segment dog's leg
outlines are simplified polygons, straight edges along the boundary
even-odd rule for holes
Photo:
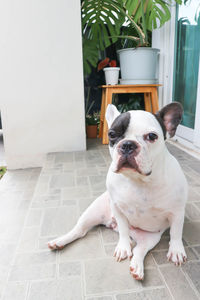
[[[144,276],[144,259],[148,251],[152,249],[160,240],[161,237],[164,230],[160,232],[153,233],[145,231],[139,229],[131,228],[130,232],[130,236],[135,240],[137,244],[133,250],[133,256],[131,260],[130,267],[130,272],[134,278],[138,280],[142,280]]]
[[[111,209],[115,219],[116,219],[118,229],[119,233],[119,240],[114,252],[114,256],[115,256],[117,261],[120,261],[126,259],[128,256],[129,260],[132,256],[131,244],[131,240],[129,234],[129,224],[127,219],[124,214],[122,214],[120,210],[115,204],[111,202]]]
[[[169,250],[167,256],[168,260],[170,260],[176,264],[174,265],[180,265],[187,260],[187,256],[185,252],[182,240],[182,235],[184,219],[184,211],[181,211],[177,212],[176,210],[176,214],[171,214],[169,220],[171,226],[170,229],[170,245]]]
[[[72,242],[77,239],[82,237],[93,227],[100,224],[107,225],[111,220],[112,219],[109,201],[109,197],[107,192],[105,192],[92,203],[80,217],[77,223],[73,229],[68,233],[67,234],[49,242],[48,247],[53,250],[56,249],[61,249],[66,245]]]

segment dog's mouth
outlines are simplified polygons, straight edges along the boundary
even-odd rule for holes
[[[140,169],[134,157],[128,156],[121,156],[118,161],[116,171],[115,169],[115,173],[120,173],[124,171],[129,170],[133,172],[136,172],[142,175],[147,176],[151,175],[152,172],[151,171],[147,173],[144,174]]]
[[[134,158],[133,157],[125,156],[120,156],[120,157],[117,164],[116,173],[117,173],[126,169],[130,169],[135,172],[139,170],[138,166]]]

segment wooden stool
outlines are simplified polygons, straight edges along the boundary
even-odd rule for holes
[[[101,108],[100,121],[99,138],[102,138],[102,144],[108,144],[108,130],[107,123],[105,118],[105,114],[107,106],[107,105],[112,103],[112,95],[114,94],[131,93],[144,93],[144,96],[145,110],[149,112],[156,113],[158,110],[158,98],[157,87],[162,86],[159,84],[140,84],[138,85],[103,85],[101,86],[102,90],[102,99]]]

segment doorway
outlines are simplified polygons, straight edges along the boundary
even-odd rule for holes
[[[200,64],[199,60],[200,48],[200,6],[197,0],[191,0],[177,8],[176,17],[176,25],[175,48],[174,67],[173,90],[173,101],[178,101],[183,105],[184,113],[182,122],[177,131],[177,136],[178,136],[188,141],[197,147],[200,147],[200,75]]]

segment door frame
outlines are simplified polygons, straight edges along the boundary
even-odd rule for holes
[[[152,42],[152,47],[160,48],[160,55],[159,78],[161,84],[162,82],[163,87],[159,89],[159,96],[160,100],[159,103],[161,107],[167,104],[172,102],[173,96],[173,88],[175,55],[176,29],[176,5],[170,7],[171,15],[171,19],[164,26],[159,29],[153,31]],[[193,149],[199,150],[200,146],[200,83],[200,60],[199,63],[199,72],[198,77],[197,96],[197,100],[195,118],[195,125],[194,129],[189,128],[179,124],[175,137],[173,139],[190,148]]]

